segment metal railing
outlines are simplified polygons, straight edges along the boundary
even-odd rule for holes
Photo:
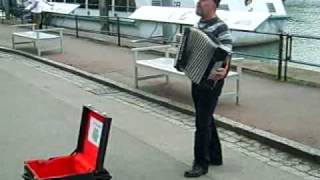
[[[121,24],[125,22],[131,22],[134,24],[135,20],[128,18],[116,16],[115,17],[103,16],[91,16],[69,15],[56,14],[52,13],[48,13],[46,19],[45,25],[47,26],[52,25],[49,21],[53,18],[66,18],[74,21],[74,27],[63,27],[69,29],[74,30],[76,38],[80,37],[80,32],[84,32],[100,34],[105,34],[111,36],[115,36],[117,40],[117,45],[121,47],[121,38],[127,38],[144,39],[149,42],[162,44],[165,43],[174,43],[176,42],[161,40],[156,40],[137,36],[132,34],[128,34],[122,33],[121,28]],[[281,33],[274,33],[253,31],[237,30],[233,30],[231,31],[239,32],[273,36],[277,37],[278,41],[277,51],[276,56],[264,56],[251,53],[246,53],[239,51],[234,51],[234,54],[242,56],[271,60],[277,61],[277,79],[287,81],[288,77],[288,62],[292,63],[311,66],[314,67],[320,67],[320,64],[313,63],[295,59],[294,60],[292,55],[294,50],[298,51],[293,45],[295,41],[303,39],[313,41],[319,41],[320,45],[320,37],[314,36],[307,36],[295,34]],[[98,30],[93,30],[82,28],[81,29],[79,25],[81,21],[95,21],[100,23],[105,24],[106,28]],[[174,24],[178,26],[180,33],[186,25]],[[114,26],[116,30],[110,30],[110,25]],[[21,21],[24,22],[23,15]],[[53,25],[58,27],[62,26]]]
[[[275,56],[266,56],[250,53],[244,53],[240,51],[234,50],[233,53],[234,55],[238,55],[242,56],[255,58],[268,60],[272,60],[277,61],[278,66],[277,69],[277,79],[280,80],[281,80],[283,72],[282,73],[283,68],[284,56],[284,45],[286,45],[284,42],[286,35],[282,33],[278,33],[262,32],[257,31],[239,30],[230,30],[233,32],[238,32],[257,35],[272,36],[273,36],[274,39],[277,39],[277,44],[278,42],[277,48],[277,52]]]

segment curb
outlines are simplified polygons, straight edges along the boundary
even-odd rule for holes
[[[186,114],[193,115],[194,111],[192,107],[184,104],[173,101],[167,98],[156,96],[138,89],[133,88],[126,85],[101,76],[90,73],[71,66],[48,59],[17,50],[4,47],[0,47],[0,51],[11,53],[23,56],[34,60],[57,68],[68,72],[77,75],[104,85],[109,86],[139,97],[144,99],[181,112]],[[320,150],[276,135],[266,131],[242,124],[216,114],[217,125],[223,128],[234,131],[245,136],[263,143],[275,148],[302,158],[310,160],[317,163],[320,163]]]

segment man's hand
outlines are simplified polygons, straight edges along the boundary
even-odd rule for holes
[[[215,81],[220,80],[225,78],[227,74],[227,68],[218,68],[216,72],[210,75],[209,75],[208,79],[215,80]]]

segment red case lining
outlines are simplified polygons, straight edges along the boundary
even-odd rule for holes
[[[98,158],[99,148],[88,140],[88,136],[89,132],[90,124],[91,121],[96,120],[103,124],[106,119],[103,115],[101,115],[94,111],[90,110],[85,118],[87,120],[82,122],[81,126],[85,126],[85,132],[81,143],[82,147],[78,147],[79,152],[75,152],[68,156],[64,156],[53,158],[46,160],[36,160],[26,161],[25,164],[31,172],[32,172],[36,179],[58,178],[75,175],[93,173],[96,169]],[[109,126],[106,128],[110,128]]]

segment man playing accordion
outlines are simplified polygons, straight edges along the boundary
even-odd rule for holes
[[[217,69],[213,74],[211,71],[206,72],[208,75],[208,79],[216,81],[213,88],[192,82],[192,98],[193,98],[196,115],[196,126],[194,146],[194,161],[192,169],[185,172],[184,177],[199,177],[207,173],[209,165],[223,165],[221,146],[213,114],[217,105],[224,83],[224,79],[227,75],[230,67],[231,56],[227,56],[222,67]],[[196,12],[201,18],[197,25],[197,28],[206,33],[211,38],[219,40],[221,44],[228,48],[231,52],[232,46],[232,38],[229,30],[227,26],[216,14],[216,10],[221,0],[199,0]]]

